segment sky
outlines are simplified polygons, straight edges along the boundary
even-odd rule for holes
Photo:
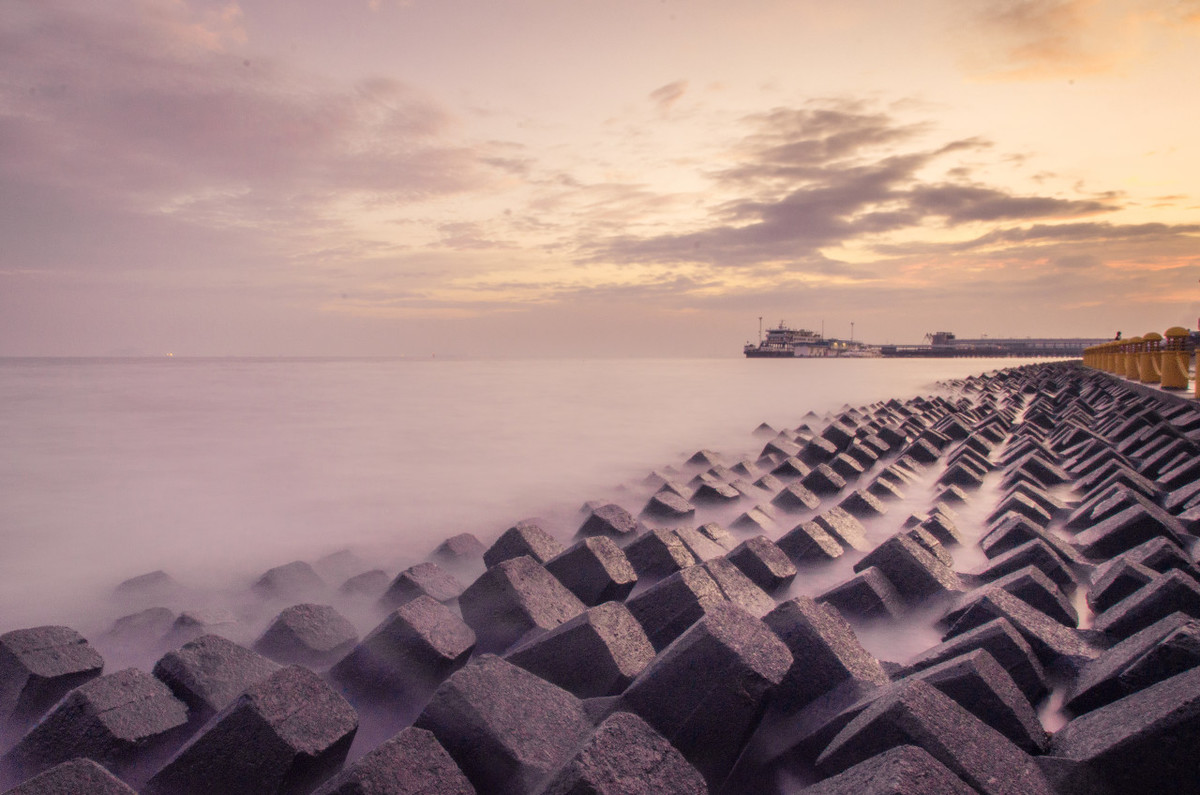
[[[111,0],[5,0],[0,9],[0,356],[231,355],[481,356],[485,357],[736,356],[765,324],[808,328],[875,343],[915,343],[936,329],[967,337],[1113,337],[1200,323],[1200,0],[742,0]]]

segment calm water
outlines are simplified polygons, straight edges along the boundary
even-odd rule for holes
[[[584,500],[618,496],[617,487],[705,448],[736,455],[760,449],[751,432],[760,422],[794,427],[805,414],[928,392],[935,381],[1020,364],[1017,360],[930,360],[754,361],[732,358],[699,360],[485,361],[340,360],[0,360],[0,631],[43,622],[70,623],[88,603],[125,578],[161,568],[190,583],[235,581],[279,564],[350,547],[393,572],[422,558],[445,536],[470,530],[487,543],[518,518],[544,515],[565,539],[579,526],[578,508]]]

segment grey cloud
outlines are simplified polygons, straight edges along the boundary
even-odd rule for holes
[[[997,189],[973,185],[940,184],[936,185],[917,185],[906,196],[908,205],[920,214],[944,217],[951,225],[976,221],[991,221],[1065,217],[1094,214],[1119,209],[1113,204],[1090,200],[1069,200],[1037,196],[1015,196]]]
[[[660,87],[650,93],[649,97],[659,111],[664,112],[668,111],[685,93],[689,82],[685,80],[677,80]]]

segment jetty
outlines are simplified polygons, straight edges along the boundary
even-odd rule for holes
[[[1105,345],[1087,358],[1014,367],[939,384],[928,392],[748,430],[747,453],[697,449],[584,506],[570,527],[532,518],[507,528],[452,535],[403,572],[382,571],[348,551],[315,561],[285,561],[245,584],[236,613],[193,603],[193,592],[162,570],[113,585],[110,629],[86,638],[69,626],[14,627],[0,635],[0,787],[18,795],[45,793],[743,793],[1106,793],[1185,792],[1200,789],[1200,407],[1189,393],[1129,376],[1142,349]],[[1158,373],[1178,374],[1174,360],[1159,358]]]

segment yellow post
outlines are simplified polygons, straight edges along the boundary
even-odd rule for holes
[[[1161,342],[1164,337],[1156,332],[1150,332],[1143,335],[1138,358],[1138,368],[1139,380],[1143,383],[1159,383],[1161,379]]]
[[[1186,329],[1177,326],[1166,330],[1164,333],[1166,340],[1161,357],[1161,384],[1164,389],[1186,389],[1188,385],[1188,369],[1190,362],[1190,353],[1186,348],[1186,343],[1189,333]]]
[[[1139,336],[1127,339],[1122,347],[1122,360],[1120,370],[1118,374],[1130,380],[1137,380],[1139,376],[1137,365],[1142,340]]]

